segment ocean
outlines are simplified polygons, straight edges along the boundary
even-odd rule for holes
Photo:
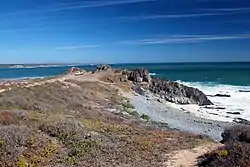
[[[190,110],[199,110],[199,112],[212,113],[211,118],[218,118],[221,120],[232,120],[238,117],[246,119],[250,119],[250,62],[245,62],[243,63],[169,63],[147,64],[115,64],[110,66],[117,68],[126,68],[130,69],[143,68],[147,68],[152,76],[153,77],[159,77],[182,83],[202,90],[205,94],[209,95],[209,99],[214,103],[216,107],[223,107],[223,110],[215,109],[215,110],[200,108],[193,108],[189,106],[183,108]],[[27,68],[0,68],[0,79],[14,79],[37,78],[58,75],[64,73],[70,66],[59,66],[57,67]],[[96,68],[96,66],[86,65],[76,67],[92,70]],[[216,94],[226,94],[231,96],[229,97],[212,97]],[[227,114],[230,112],[240,112],[240,114]]]
[[[143,68],[147,68],[150,72],[150,73],[156,77],[162,77],[171,80],[178,81],[176,80],[187,82],[198,82],[204,84],[214,85],[219,84],[229,85],[246,86],[250,86],[250,62],[243,63],[169,63],[147,64],[115,64],[110,66],[117,68],[126,68],[130,69]],[[33,78],[37,78],[41,77],[52,76],[61,74],[67,70],[70,66],[59,66],[57,67],[48,67],[26,68],[0,68],[0,79],[10,79]],[[88,70],[92,70],[96,68],[96,66],[87,65],[77,66]]]

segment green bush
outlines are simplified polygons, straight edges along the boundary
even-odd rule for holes
[[[149,121],[150,119],[150,117],[148,115],[144,114],[142,114],[141,117],[143,120]]]
[[[122,102],[121,104],[123,108],[135,109],[135,107],[128,101],[124,101],[126,102]]]

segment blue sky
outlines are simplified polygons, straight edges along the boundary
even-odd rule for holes
[[[10,0],[6,1],[1,1],[0,10],[0,63],[129,63],[152,62],[195,62],[218,61],[250,61],[250,0],[244,0],[130,0]]]

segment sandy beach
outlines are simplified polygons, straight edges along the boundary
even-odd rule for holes
[[[131,102],[135,107],[135,110],[140,114],[145,114],[149,116],[151,120],[157,122],[166,123],[170,128],[177,129],[183,131],[201,135],[205,135],[216,141],[221,141],[221,134],[224,130],[226,128],[233,125],[233,123],[221,121],[211,120],[213,119],[207,119],[198,115],[198,113],[195,114],[183,109],[183,110],[177,108],[178,105],[174,104],[164,101],[159,102],[157,97],[151,93],[147,93],[145,97],[136,93],[129,94],[125,94],[126,97],[130,98]]]

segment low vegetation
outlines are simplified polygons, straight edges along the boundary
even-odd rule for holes
[[[32,87],[24,88],[15,88],[0,94],[0,167],[31,167],[54,166],[94,167],[97,166],[105,167],[116,166],[143,166],[147,167],[156,166],[163,166],[163,164],[168,158],[169,153],[175,150],[191,148],[196,145],[203,140],[199,137],[188,134],[170,130],[164,130],[146,125],[141,121],[132,116],[119,115],[111,111],[120,109],[120,107],[131,110],[131,115],[135,115],[139,116],[128,100],[118,95],[117,89],[103,83],[81,82],[71,80],[63,82],[48,83]],[[142,119],[149,121],[149,117],[145,115],[141,115]]]
[[[210,153],[205,154],[204,156],[200,157],[200,161],[199,166],[202,167],[246,167],[250,166],[250,126],[245,125],[243,126],[236,126],[229,129],[225,131],[222,135],[223,139],[221,142],[225,144],[224,146]]]
[[[144,114],[142,114],[141,117],[143,120],[149,121],[150,119],[150,117],[148,115]]]
[[[127,101],[122,102],[121,104],[123,108],[134,109],[136,108],[127,100]]]

